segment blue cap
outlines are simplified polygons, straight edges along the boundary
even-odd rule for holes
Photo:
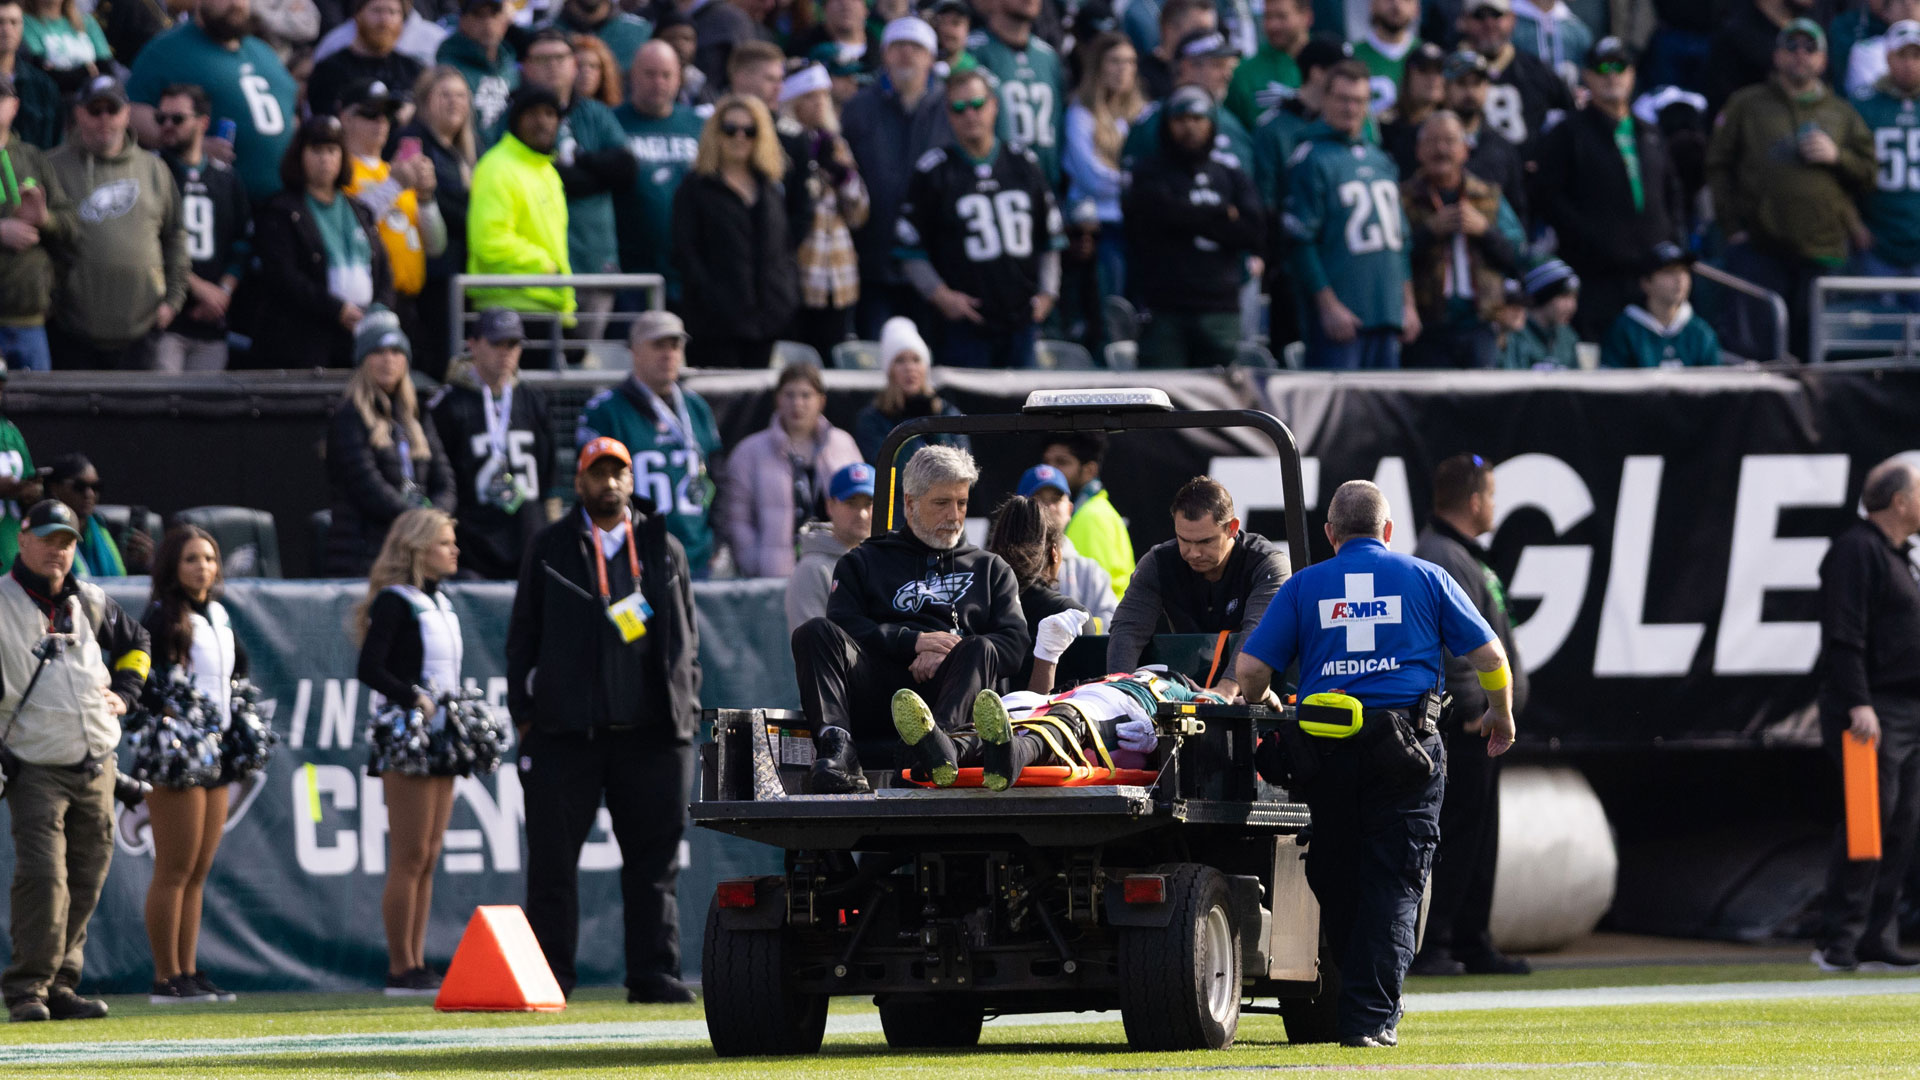
[[[842,468],[833,475],[829,484],[829,496],[836,500],[843,501],[855,495],[865,495],[871,498],[875,495],[875,469],[864,463],[856,463]]]
[[[1071,495],[1071,489],[1061,472],[1053,466],[1043,464],[1032,467],[1021,476],[1016,492],[1023,497],[1030,497],[1042,488],[1051,487],[1066,495]]]

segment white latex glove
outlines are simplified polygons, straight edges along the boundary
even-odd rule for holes
[[[1152,721],[1148,719],[1138,719],[1121,722],[1115,727],[1120,747],[1125,750],[1143,753],[1151,753],[1157,746],[1157,735]]]
[[[1064,652],[1077,638],[1090,616],[1086,611],[1068,610],[1046,617],[1040,621],[1032,654],[1036,659],[1051,663],[1057,663]]]

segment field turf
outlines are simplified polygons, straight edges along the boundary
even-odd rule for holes
[[[152,1007],[142,998],[110,998],[115,1016],[100,1022],[0,1026],[0,1076],[171,1080],[316,1077],[660,1077],[741,1080],[753,1078],[1024,1078],[1303,1075],[1382,1070],[1432,1076],[1705,1077],[1920,1077],[1920,1041],[1913,1034],[1920,1009],[1920,978],[1911,978],[1914,993],[1673,1004],[1409,1012],[1396,1051],[1289,1045],[1277,1017],[1245,1016],[1236,1047],[1222,1053],[1136,1054],[1128,1052],[1117,1015],[1080,1023],[989,1023],[977,1051],[900,1054],[887,1051],[869,1003],[836,1000],[824,1054],[814,1059],[719,1061],[699,1036],[700,1006],[628,1007],[617,991],[584,991],[559,1014],[437,1014],[417,1000],[389,1000],[374,994],[253,994],[232,1005]],[[1847,990],[1893,991],[1910,979],[1896,976],[1820,977],[1806,964],[1742,964],[1551,970],[1526,978],[1414,979],[1408,989],[1414,994],[1639,986],[1684,987],[1732,982],[1807,983],[1808,994]],[[179,1039],[246,1040],[201,1048],[169,1045]],[[1823,985],[1872,981],[1872,987]],[[45,1052],[63,1059],[33,1061]]]

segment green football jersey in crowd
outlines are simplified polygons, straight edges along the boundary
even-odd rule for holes
[[[1405,286],[1409,278],[1409,224],[1399,201],[1399,171],[1389,155],[1364,139],[1351,139],[1318,120],[1306,130],[1287,165],[1284,225],[1293,244],[1293,274],[1305,298],[1328,286],[1359,321],[1361,329],[1401,328],[1404,316]]]
[[[1869,92],[1856,97],[1854,104],[1872,133],[1878,170],[1874,189],[1861,200],[1862,217],[1873,239],[1872,253],[1881,260],[1901,267],[1920,263],[1920,109],[1916,109],[1916,98],[1896,96],[1884,81]]]
[[[141,49],[126,84],[127,95],[132,102],[157,106],[164,87],[182,83],[199,85],[208,93],[214,126],[224,119],[234,121],[235,169],[251,201],[262,201],[282,189],[278,168],[300,119],[297,110],[298,86],[271,47],[258,37],[245,36],[230,50],[206,35],[199,26],[189,21],[158,36]]]
[[[595,437],[608,436],[619,441],[631,452],[635,493],[650,500],[667,514],[668,530],[681,541],[694,574],[705,576],[714,551],[715,539],[710,513],[715,491],[707,466],[721,452],[721,440],[709,405],[696,393],[675,388],[672,401],[661,400],[630,376],[624,383],[597,393],[585,403],[576,432],[576,446],[583,446]]]
[[[996,133],[1002,141],[1021,144],[1035,153],[1051,187],[1058,187],[1061,175],[1061,150],[1066,92],[1061,61],[1054,49],[1036,36],[1030,38],[1025,49],[1016,49],[984,29],[970,36],[967,47],[981,69],[995,85],[1000,103]]]
[[[628,103],[615,110],[615,117],[625,135],[628,148],[638,162],[638,173],[632,189],[615,194],[620,265],[625,273],[658,273],[666,276],[669,299],[679,298],[678,280],[672,268],[670,227],[674,194],[696,157],[703,122],[691,107],[677,103],[666,117],[643,116]]]
[[[1629,305],[1614,322],[1602,344],[1601,363],[1604,367],[1627,368],[1710,366],[1721,364],[1720,347],[1717,335],[1704,319],[1695,315],[1690,304],[1682,303],[1671,322],[1663,326],[1649,311],[1638,305]]]
[[[32,475],[34,468],[24,436],[11,420],[0,418],[0,478],[19,479]],[[26,508],[13,500],[0,501],[0,573],[10,568],[18,552],[18,536]]]

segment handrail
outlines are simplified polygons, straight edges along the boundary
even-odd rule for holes
[[[1768,304],[1772,310],[1775,324],[1773,361],[1788,360],[1789,332],[1789,317],[1787,304],[1780,294],[1706,263],[1696,263],[1693,267],[1694,274],[1737,293]]]
[[[623,290],[644,290],[648,295],[648,308],[655,311],[664,308],[665,279],[662,275],[651,273],[629,274],[454,274],[450,280],[449,346],[456,351],[465,339],[465,322],[475,314],[467,311],[465,300],[468,290],[475,288],[558,288],[562,287]],[[548,346],[553,367],[563,367],[563,349],[566,344],[559,319],[552,319],[548,334]],[[632,314],[613,312],[608,318],[631,318]],[[521,309],[524,314],[553,314],[533,309]],[[584,348],[587,342],[578,342]]]
[[[1829,317],[1842,315],[1859,326],[1876,327],[1897,326],[1900,332],[1897,357],[1911,360],[1920,349],[1920,309],[1896,312],[1828,312],[1829,293],[1893,294],[1897,293],[1920,294],[1920,277],[1833,276],[1816,278],[1810,288],[1810,362],[1823,362],[1829,352],[1839,349],[1883,350],[1893,343],[1882,339],[1850,337],[1828,331]]]

